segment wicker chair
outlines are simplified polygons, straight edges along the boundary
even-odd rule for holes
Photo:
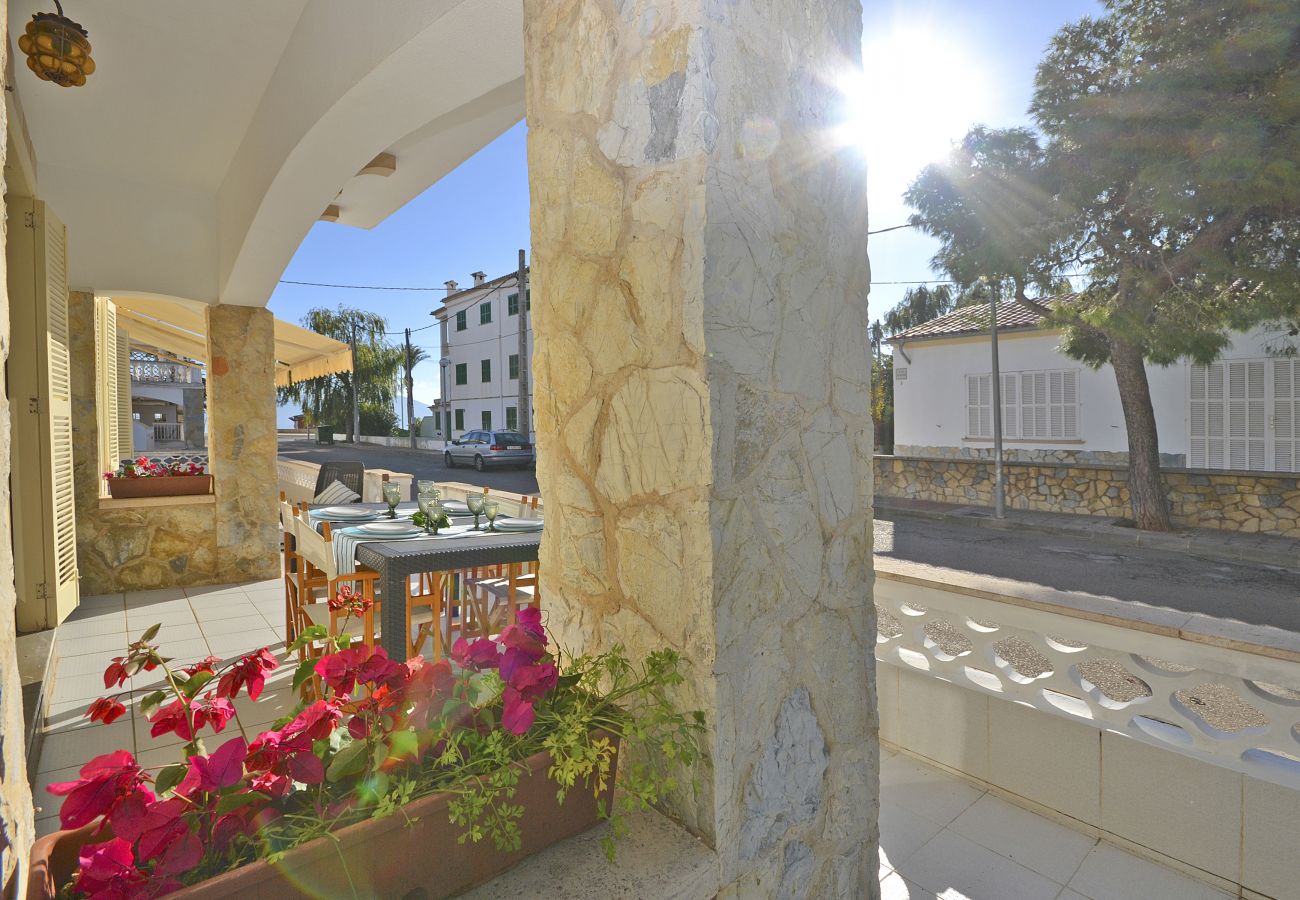
[[[340,482],[360,496],[364,498],[364,464],[359,461],[335,461],[323,463],[320,468],[313,496],[319,496],[322,491],[336,480]]]

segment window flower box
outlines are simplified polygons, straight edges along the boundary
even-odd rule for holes
[[[178,475],[154,478],[121,478],[115,477],[107,480],[110,496],[115,499],[175,496],[206,495],[212,493],[213,476],[205,474],[200,475]]]

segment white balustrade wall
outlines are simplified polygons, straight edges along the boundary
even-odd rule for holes
[[[1287,787],[1300,787],[1300,663],[1101,621],[1091,620],[932,586],[878,577],[874,599],[883,615],[876,651],[877,660],[1048,713],[1119,732],[1132,738]],[[1088,680],[1079,664],[1100,660],[1134,688],[1132,698],[1114,699]],[[1008,657],[1033,656],[1047,662],[1020,672]]]

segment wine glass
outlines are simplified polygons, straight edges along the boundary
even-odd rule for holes
[[[474,528],[477,532],[480,524],[479,518],[483,511],[486,498],[483,494],[471,493],[466,496],[465,502],[468,509],[474,516]]]
[[[431,528],[434,517],[441,511],[436,497],[431,494],[421,493],[418,497],[417,502],[420,510],[424,517],[424,534],[437,533]]]
[[[427,494],[435,496],[439,496],[436,481],[430,480],[417,480],[418,494]]]
[[[483,512],[486,516],[488,520],[488,530],[494,532],[495,530],[494,522],[499,512],[500,506],[498,501],[488,499],[483,502]]]
[[[388,518],[392,519],[396,518],[395,510],[401,499],[401,494],[399,486],[392,482],[384,482],[381,489],[383,498],[389,507]]]

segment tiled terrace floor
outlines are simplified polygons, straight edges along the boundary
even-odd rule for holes
[[[1222,900],[1229,895],[1013,805],[910,757],[882,749],[881,786],[881,875],[883,900],[1167,900]],[[83,598],[80,609],[58,630],[55,651],[57,659],[35,789],[40,834],[56,830],[59,799],[44,793],[45,784],[73,779],[79,767],[94,756],[120,748],[131,749],[144,766],[161,766],[176,761],[180,740],[150,738],[148,723],[133,709],[111,726],[89,724],[82,714],[89,703],[105,693],[101,674],[110,657],[124,653],[126,643],[155,623],[163,624],[158,637],[164,652],[183,663],[212,654],[224,659],[266,645],[282,653],[283,596],[278,579],[266,582]],[[297,698],[290,689],[291,666],[281,666],[256,704],[242,697],[224,736],[239,728],[248,738],[292,708]]]

